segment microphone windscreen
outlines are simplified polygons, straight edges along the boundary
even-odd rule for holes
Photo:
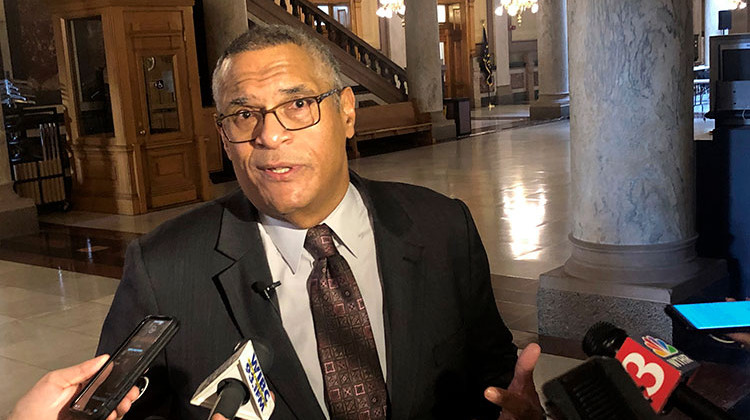
[[[614,357],[620,347],[628,336],[626,332],[610,323],[606,322],[596,322],[587,332],[582,342],[582,346],[584,353],[588,356],[592,356],[596,355],[610,357]]]

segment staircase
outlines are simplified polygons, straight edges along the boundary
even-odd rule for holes
[[[248,15],[255,17],[258,21],[270,24],[283,24],[302,29],[309,32],[327,44],[340,65],[343,74],[386,103],[402,102],[407,100],[407,83],[405,70],[335,20],[312,3],[306,0],[246,0]]]

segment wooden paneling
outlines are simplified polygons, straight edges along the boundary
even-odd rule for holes
[[[198,140],[204,142],[207,167],[210,172],[219,171],[223,169],[222,152],[222,146],[219,134],[215,127],[214,118],[215,108],[205,108],[202,107],[197,115],[195,133]]]
[[[137,214],[161,207],[210,197],[205,151],[208,134],[194,132],[195,120],[203,117],[201,107],[192,13],[190,0],[149,1],[125,0],[98,0],[90,1],[62,0],[53,6],[56,42],[59,53],[60,80],[63,87],[63,100],[71,115],[71,141],[74,151],[75,177],[73,192],[73,205],[80,209],[127,214]],[[66,19],[101,15],[114,128],[114,134],[82,137],[78,119],[78,108],[71,69],[72,54],[69,48]],[[174,76],[155,87],[152,75],[148,81],[143,61],[150,57],[169,57]],[[149,97],[154,112],[149,114]]]
[[[197,190],[191,173],[193,169],[192,151],[186,146],[180,147],[171,147],[149,152],[147,154],[149,165],[149,199],[151,207],[159,207],[171,205],[178,203],[182,200],[195,200],[197,196]]]
[[[155,2],[152,0],[47,0],[48,6],[53,13],[61,14],[79,11],[89,11],[117,7],[153,7]],[[180,6],[191,7],[195,4],[193,0],[158,0],[159,7],[169,7]]]
[[[159,50],[174,50],[182,48],[182,40],[180,35],[165,36],[143,36],[133,37],[132,44],[135,51],[141,51],[158,49]]]
[[[159,12],[149,11],[129,11],[124,13],[124,18],[128,35],[136,35],[144,33],[156,33],[161,34],[173,32],[177,32],[181,33],[183,28],[182,15],[181,11],[163,11]]]
[[[74,166],[75,170],[73,203],[74,207],[86,209],[96,209],[96,211],[125,214],[137,214],[142,204],[137,193],[134,183],[131,163],[133,159],[133,150],[122,148],[90,147],[74,146]]]

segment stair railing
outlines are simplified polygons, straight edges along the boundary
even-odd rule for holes
[[[406,74],[405,70],[392,61],[390,59],[321,10],[314,4],[306,0],[270,0],[293,16],[342,49],[361,63],[385,79],[405,96],[408,94]]]

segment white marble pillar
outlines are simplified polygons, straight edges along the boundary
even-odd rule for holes
[[[437,16],[437,0],[410,0],[407,5],[405,16],[405,32],[408,92],[410,99],[415,101],[420,112],[434,112],[442,110],[442,93],[441,64],[439,56],[439,38]]]
[[[655,245],[687,240],[695,235],[693,144],[693,120],[691,90],[692,72],[690,1],[684,0],[570,0],[570,53],[572,105],[575,109],[571,116],[571,171],[573,191],[573,239],[592,243],[614,245]]]
[[[501,0],[494,0],[490,3],[492,6],[490,11],[493,21],[493,33],[495,62],[496,66],[495,79],[497,102],[499,104],[513,104],[512,91],[510,84],[510,61],[509,54],[510,48],[508,24],[508,16],[506,12],[501,16],[494,14],[494,10],[500,5]]]
[[[36,233],[38,230],[38,225],[36,207],[33,200],[19,197],[13,190],[13,182],[11,176],[7,144],[4,130],[0,130],[0,239]],[[0,112],[0,127],[4,126],[4,121]]]
[[[704,290],[727,273],[723,262],[697,259],[695,252],[695,197],[692,93],[692,0],[568,0],[571,129],[571,166],[572,254],[565,266],[541,275],[538,298],[540,334],[580,338],[594,321],[609,320],[634,333],[648,329],[666,337],[671,334],[671,322],[663,311],[665,304],[679,302]]]
[[[566,0],[539,0],[539,6],[538,37],[537,42],[539,82],[539,98],[530,105],[530,118],[536,120],[557,118],[569,115],[569,107],[570,99],[568,89],[568,47],[566,5]]]
[[[248,30],[247,6],[244,0],[203,0],[203,8],[206,37],[207,58],[209,66],[212,72],[219,57],[230,43],[238,36]]]
[[[433,138],[440,139],[455,137],[455,126],[453,122],[446,120],[443,111],[443,104],[441,64],[439,53],[439,36],[437,16],[437,0],[409,0],[406,7],[405,20],[405,28],[408,93],[409,99],[415,102],[419,111],[431,114],[433,127]]]

